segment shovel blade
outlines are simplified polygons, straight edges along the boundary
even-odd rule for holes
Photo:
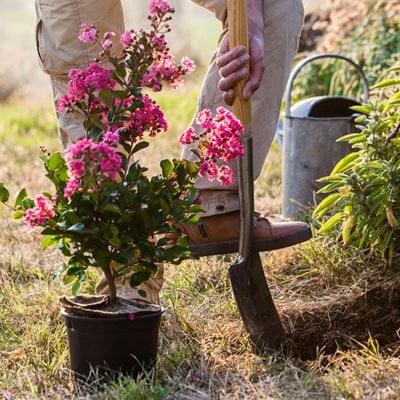
[[[235,299],[242,319],[245,327],[256,350],[261,352],[274,350],[280,350],[281,344],[285,338],[285,332],[271,296],[264,273],[260,256],[258,252],[251,252],[247,260],[241,261],[239,260],[229,268],[229,275]]]

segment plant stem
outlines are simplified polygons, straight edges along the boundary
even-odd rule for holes
[[[106,265],[108,266],[101,267],[103,271],[106,278],[108,289],[109,287],[109,293],[110,301],[112,304],[116,304],[117,302],[116,286],[113,278],[111,269],[110,265]]]

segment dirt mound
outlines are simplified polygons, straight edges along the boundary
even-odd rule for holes
[[[305,360],[315,359],[318,353],[332,354],[338,350],[346,350],[368,344],[368,340],[372,337],[378,342],[381,349],[389,351],[388,349],[399,348],[400,344],[400,279],[398,278],[393,281],[374,285],[361,294],[344,299],[340,299],[335,303],[322,307],[311,308],[296,314],[286,315],[287,325],[291,327],[290,337],[295,357]]]

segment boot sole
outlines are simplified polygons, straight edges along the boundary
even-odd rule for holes
[[[307,229],[283,237],[272,239],[254,239],[252,250],[258,252],[270,251],[288,247],[307,241],[312,237],[311,229],[307,227]],[[199,244],[193,244],[189,246],[193,256],[201,257],[206,256],[231,254],[239,252],[239,240],[231,240],[227,241]]]

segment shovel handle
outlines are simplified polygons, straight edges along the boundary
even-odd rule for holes
[[[244,130],[242,142],[244,146],[245,155],[238,160],[239,202],[240,200],[240,229],[239,252],[239,259],[242,261],[249,261],[251,257],[254,205],[253,169],[252,154],[251,121],[251,101],[243,99],[243,89],[246,79],[243,79],[235,85],[235,97],[233,105],[233,111],[244,126]],[[230,49],[242,45],[248,50],[247,4],[246,0],[227,0],[229,43]]]
[[[239,46],[244,46],[247,52],[249,51],[248,36],[247,11],[247,0],[227,0],[228,29],[229,33],[229,45],[230,49]],[[245,127],[251,123],[251,105],[250,100],[243,100],[243,88],[247,79],[245,78],[239,81],[235,87],[235,98],[233,104],[233,111],[234,113]]]

